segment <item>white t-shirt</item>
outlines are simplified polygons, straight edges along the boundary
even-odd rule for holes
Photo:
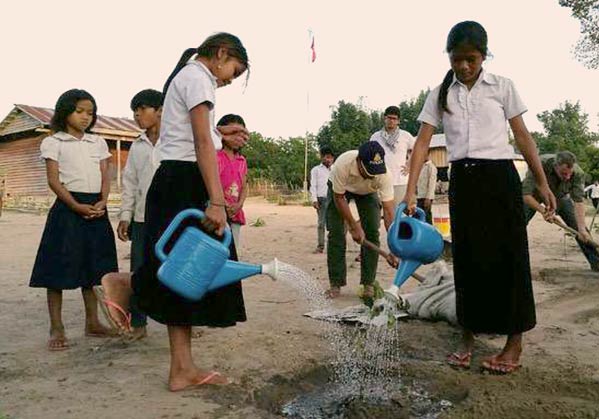
[[[402,173],[402,168],[406,166],[407,156],[407,152],[413,148],[415,141],[414,137],[408,132],[404,130],[399,130],[399,135],[397,143],[394,150],[391,149],[382,136],[382,130],[376,132],[371,136],[370,141],[376,141],[382,146],[385,152],[384,160],[388,173],[392,176],[393,185],[407,185],[409,176]]]
[[[187,64],[173,79],[166,94],[162,111],[160,136],[160,140],[156,145],[156,152],[158,161],[169,160],[196,161],[193,132],[190,120],[190,110],[199,104],[206,103],[210,109],[209,115],[212,139],[216,150],[222,148],[221,137],[214,124],[215,90],[217,86],[217,80],[203,63],[192,58]]]
[[[58,162],[59,170],[59,179],[68,191],[74,192],[95,193],[101,193],[102,181],[100,167],[100,161],[111,157],[107,143],[101,136],[85,133],[81,140],[71,135],[61,131],[44,139],[40,146],[42,160],[50,159]]]
[[[321,163],[311,169],[310,184],[310,191],[312,202],[316,202],[318,198],[327,197],[328,191],[328,182],[330,174],[331,169],[327,167]]]
[[[584,192],[591,191],[590,197],[593,198],[599,198],[599,185],[591,184],[584,189]]]
[[[131,220],[141,223],[145,221],[145,206],[147,193],[152,181],[156,166],[153,163],[152,158],[155,147],[144,132],[131,145],[122,177],[121,210],[119,216],[119,220],[130,222]]]
[[[467,158],[489,159],[496,160],[513,158],[514,151],[508,140],[507,120],[522,114],[527,110],[516,90],[512,81],[506,78],[488,73],[483,70],[471,91],[455,77],[448,90],[447,103],[452,114],[443,111],[442,115],[437,107],[440,85],[430,92],[418,120],[437,127],[442,120],[447,146],[449,162]]]

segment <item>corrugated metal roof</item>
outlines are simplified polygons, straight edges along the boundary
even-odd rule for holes
[[[43,128],[43,124],[39,120],[15,107],[11,111],[0,123],[0,136],[5,136],[22,132],[26,132],[34,130],[38,128]]]
[[[135,122],[127,118],[107,117],[109,116],[98,115],[97,121],[92,131],[93,132],[97,129],[102,131],[103,133],[107,131],[118,131],[135,137],[138,136],[141,131]],[[5,134],[3,131],[6,125],[7,120],[9,117],[14,118],[14,112],[18,110],[23,112],[39,121],[41,126],[48,128],[54,112],[53,109],[19,104],[16,104],[13,110],[0,124],[0,136]]]

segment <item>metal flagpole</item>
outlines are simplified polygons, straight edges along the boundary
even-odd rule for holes
[[[309,73],[308,69],[307,86],[307,103],[306,124],[304,146],[305,144],[304,155],[304,170],[303,193],[303,197],[304,201],[308,201],[308,183],[307,179],[308,167],[308,130],[309,120],[310,110],[309,112],[310,101],[309,90],[310,86]],[[309,39],[311,47],[311,52],[308,64],[312,64],[313,58],[312,52],[313,50],[313,33],[311,29],[308,29]]]

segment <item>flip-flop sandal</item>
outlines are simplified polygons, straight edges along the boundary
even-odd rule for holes
[[[210,384],[210,382],[213,378],[222,376],[219,372],[213,371],[211,373],[197,384],[199,386],[207,384]],[[228,384],[228,379],[226,383],[222,383],[221,385]]]
[[[491,359],[484,361],[481,366],[481,370],[497,375],[507,375],[515,372],[523,366],[519,362],[499,361],[495,358],[491,358]]]
[[[47,349],[50,351],[62,351],[66,350],[70,348],[70,346],[67,339],[65,338],[50,338],[48,341],[47,345]],[[62,344],[59,346],[51,346],[52,341],[57,343],[59,342]]]
[[[448,356],[447,360],[447,364],[454,368],[463,369],[469,369],[471,365],[472,353],[468,352],[464,353],[454,352]]]
[[[93,291],[95,294],[99,303],[100,308],[109,324],[114,328],[122,332],[122,326],[117,323],[115,319],[111,315],[108,306],[115,308],[124,317],[127,330],[131,330],[131,320],[132,318],[131,313],[129,313],[116,303],[106,298],[104,291],[102,286],[94,286]]]
[[[211,380],[222,375],[221,373],[215,371],[211,371],[204,379],[202,379],[199,383],[185,387],[179,390],[174,390],[174,392],[180,392],[197,389],[197,388],[202,386],[209,385]],[[216,385],[226,385],[230,383],[227,379],[227,383],[223,383],[215,384]]]

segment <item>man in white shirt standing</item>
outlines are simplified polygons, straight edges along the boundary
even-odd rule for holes
[[[327,205],[328,183],[330,172],[330,168],[334,161],[334,155],[331,149],[324,145],[320,150],[321,163],[311,169],[310,184],[310,192],[313,207],[317,210],[318,220],[317,232],[318,234],[318,243],[314,253],[324,253],[326,217]]]
[[[388,171],[392,178],[394,190],[394,203],[396,207],[404,196],[406,191],[408,180],[408,166],[407,160],[408,151],[413,148],[415,141],[414,137],[408,132],[399,128],[400,120],[400,109],[396,106],[390,106],[385,109],[384,116],[384,128],[376,132],[371,136],[370,141],[376,141],[382,146],[385,152],[385,163]]]
[[[599,202],[599,180],[595,180],[594,183],[586,187],[584,190],[585,193],[590,193],[589,195],[592,201],[592,203],[595,209],[597,209]]]
[[[416,195],[417,199],[417,206],[425,212],[426,218],[426,222],[432,225],[432,206],[435,195],[435,191],[437,179],[437,169],[430,159],[430,152],[423,166],[418,178]]]
[[[147,88],[134,96],[131,102],[131,109],[134,113],[134,119],[141,129],[146,130],[131,145],[122,178],[121,208],[117,230],[117,234],[120,240],[124,241],[131,240],[131,256],[130,271],[135,272],[143,263],[143,252],[144,223],[146,196],[156,169],[152,159],[154,148],[159,138],[163,96],[161,92]],[[146,315],[137,308],[136,302],[132,299],[130,306],[132,318],[131,323],[133,330],[132,339],[141,339],[147,335],[146,328],[147,322]]]

